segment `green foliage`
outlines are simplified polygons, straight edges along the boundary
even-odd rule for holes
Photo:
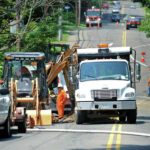
[[[32,24],[31,26],[35,25],[36,23],[36,28],[32,31],[26,34],[23,39],[22,41],[23,45],[23,51],[42,51],[48,44],[49,43],[56,37],[57,37],[57,34],[58,26],[55,20],[54,20],[50,17],[46,17],[41,21],[43,22],[38,23],[34,22],[30,23]]]
[[[148,39],[149,37],[150,39],[150,8],[146,7],[145,10],[146,12],[145,19],[141,21],[141,25],[138,27],[139,31],[145,32]],[[149,0],[149,4],[150,4],[150,0]],[[148,1],[147,0],[147,2],[148,2]]]

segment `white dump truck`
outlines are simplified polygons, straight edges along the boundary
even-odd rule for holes
[[[119,117],[119,120],[122,122],[126,121],[126,117],[128,123],[136,123],[137,112],[136,97],[136,82],[139,81],[141,77],[140,72],[140,64],[136,63],[136,51],[129,47],[108,47],[108,44],[100,44],[98,48],[77,49],[78,64],[76,77],[75,99],[75,114],[76,124],[80,124],[84,123],[86,118],[87,114],[92,113],[100,114],[101,116],[106,115],[109,117]],[[132,60],[131,56],[132,54]]]

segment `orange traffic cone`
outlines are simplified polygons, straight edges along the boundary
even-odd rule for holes
[[[100,28],[100,24],[98,23],[97,27]]]
[[[91,28],[91,24],[89,24],[89,28]]]
[[[142,56],[141,61],[141,62],[145,62],[144,56]]]
[[[120,27],[119,26],[118,20],[116,23],[116,28]]]

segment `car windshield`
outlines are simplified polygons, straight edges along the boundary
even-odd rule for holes
[[[113,62],[107,61],[109,62],[96,62],[84,63],[81,65],[80,72],[80,79],[81,83],[82,81],[95,80],[129,80],[129,71],[128,66],[126,62],[116,61],[118,62]]]
[[[87,16],[100,16],[101,14],[101,12],[99,11],[87,11]]]

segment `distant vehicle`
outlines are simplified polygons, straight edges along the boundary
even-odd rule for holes
[[[112,13],[111,20],[112,18],[112,22],[120,22],[120,13]]]
[[[85,20],[87,28],[89,25],[89,24],[94,25],[98,25],[99,24],[102,28],[102,13],[100,9],[97,9],[93,8],[91,9],[87,9],[87,12],[86,10],[85,15],[86,19]]]
[[[141,22],[140,18],[134,17],[133,16],[129,18],[126,22],[126,29],[128,30],[132,27],[138,28],[136,27],[141,24]]]
[[[102,9],[109,9],[109,5],[107,3],[103,3],[102,7],[104,8]]]
[[[11,124],[11,99],[9,94],[9,90],[6,88],[1,86],[0,89],[0,132],[2,132],[2,135],[6,137],[10,137],[11,135],[11,128],[10,130]]]
[[[132,9],[136,9],[136,8],[135,4],[131,4],[130,8]]]
[[[121,9],[121,5],[118,3],[114,5],[116,6],[114,7],[118,7],[118,9]]]
[[[119,8],[115,6],[114,8],[113,6],[112,13],[119,13]]]

